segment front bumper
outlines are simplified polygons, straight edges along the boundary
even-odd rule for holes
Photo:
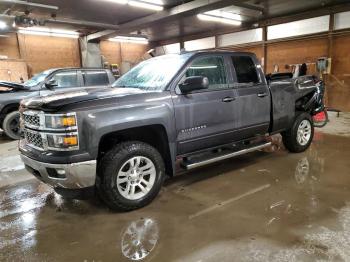
[[[24,163],[27,170],[39,179],[45,183],[55,188],[78,189],[95,186],[96,178],[96,160],[67,164],[51,164],[37,161],[30,158],[22,154],[21,153],[21,158]]]

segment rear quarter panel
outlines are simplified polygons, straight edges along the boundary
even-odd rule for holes
[[[270,83],[270,88],[272,103],[272,133],[287,129],[293,121],[295,116],[295,105],[296,91],[293,84],[289,81],[275,81]]]

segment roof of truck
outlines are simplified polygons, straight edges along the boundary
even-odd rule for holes
[[[62,67],[60,68],[55,68],[49,69],[53,71],[62,70],[111,70],[107,68],[90,67]]]
[[[192,55],[199,54],[237,54],[254,55],[254,53],[250,52],[235,51],[221,50],[213,50],[195,51],[185,51],[185,50],[180,52],[180,55],[185,54],[194,54]]]

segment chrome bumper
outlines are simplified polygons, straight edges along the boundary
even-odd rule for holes
[[[37,177],[39,179],[45,183],[55,188],[79,189],[81,188],[90,187],[95,185],[96,175],[96,160],[94,160],[69,164],[52,164],[40,162],[32,159],[22,154],[21,153],[21,158],[25,165],[27,170]],[[59,172],[61,178],[51,176],[54,174],[58,174]]]

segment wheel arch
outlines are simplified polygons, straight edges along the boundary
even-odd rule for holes
[[[0,125],[2,128],[3,121],[5,117],[8,113],[10,113],[19,109],[19,103],[11,103],[6,105],[1,109],[0,116]]]
[[[174,167],[171,154],[168,136],[166,130],[164,126],[160,124],[156,124],[154,125],[149,125],[132,128],[125,129],[105,134],[102,136],[99,142],[98,151],[97,161],[99,162],[105,153],[112,148],[118,143],[125,141],[140,141],[149,144],[158,150],[162,156],[165,165],[166,173],[170,176],[172,176],[174,172]]]

